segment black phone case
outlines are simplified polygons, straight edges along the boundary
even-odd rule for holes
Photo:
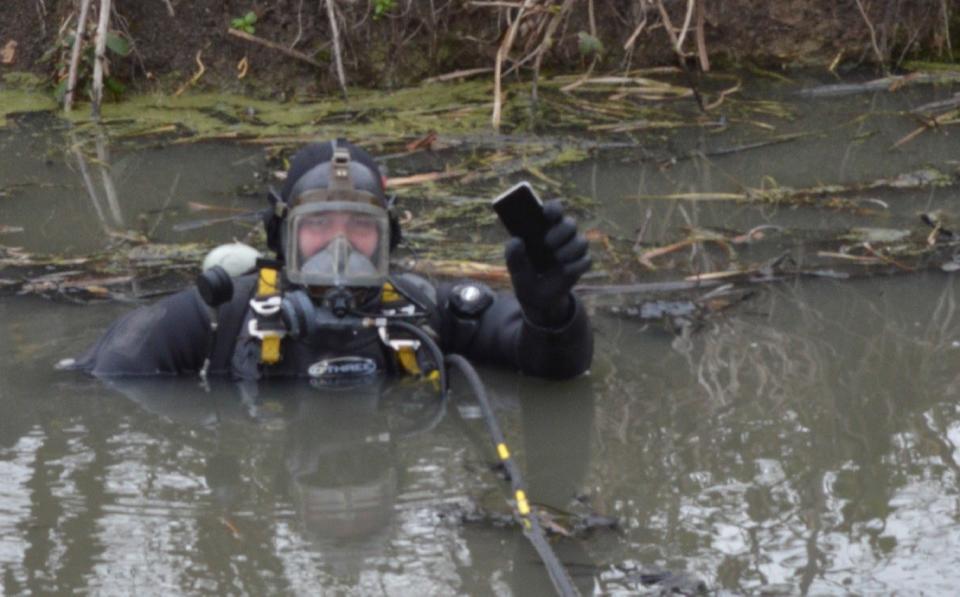
[[[522,182],[507,190],[493,201],[493,208],[510,235],[521,238],[524,242],[528,256],[536,269],[543,270],[556,263],[553,254],[544,243],[544,238],[549,226],[543,211],[543,204],[527,182]]]

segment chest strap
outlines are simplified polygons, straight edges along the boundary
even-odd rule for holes
[[[278,277],[278,270],[267,267],[259,269],[256,294],[250,301],[250,305],[255,315],[250,321],[248,330],[250,335],[261,340],[261,362],[270,365],[277,363],[281,360],[280,347],[281,341],[286,333],[280,317],[281,296],[279,292]]]
[[[386,337],[385,329],[381,328],[380,335],[383,342],[394,350],[399,364],[404,372],[411,375],[418,376],[423,374],[418,358],[419,340],[402,340],[390,339]],[[386,313],[397,313],[407,309],[415,309],[398,291],[392,283],[388,281],[383,284],[381,295],[381,309]]]

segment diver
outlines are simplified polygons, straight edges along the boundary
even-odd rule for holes
[[[472,361],[508,367],[530,375],[554,379],[572,378],[588,370],[592,360],[593,337],[585,307],[570,290],[591,265],[587,242],[557,200],[543,207],[549,224],[542,243],[552,252],[552,264],[538,270],[528,257],[524,241],[515,237],[506,242],[505,257],[515,292],[495,292],[484,284],[468,280],[435,285],[412,273],[390,272],[390,257],[400,240],[400,227],[379,168],[370,153],[341,139],[308,145],[294,155],[281,193],[270,192],[271,207],[264,217],[268,246],[275,259],[258,259],[249,272],[233,276],[218,266],[205,271],[197,285],[135,310],[116,320],[86,353],[64,365],[100,378],[198,374],[248,381],[280,377],[303,378],[318,386],[354,385],[396,373],[430,374],[443,366],[425,350],[416,335],[397,330],[390,322],[410,321],[436,341],[444,353],[458,353]]]

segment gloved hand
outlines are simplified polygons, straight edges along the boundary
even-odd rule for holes
[[[568,216],[564,217],[562,205],[558,199],[544,203],[544,213],[550,225],[544,237],[544,242],[553,255],[556,262],[543,271],[538,271],[530,260],[523,240],[515,236],[506,243],[505,258],[517,298],[527,319],[538,326],[550,328],[564,325],[573,315],[574,301],[571,290],[582,275],[591,268],[592,261],[588,253],[588,244],[584,236],[578,233],[575,220]]]

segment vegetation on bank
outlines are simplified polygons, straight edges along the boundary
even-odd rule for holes
[[[473,234],[494,223],[487,205],[490,186],[523,176],[566,198],[580,212],[590,205],[555,178],[557,169],[606,151],[632,151],[667,168],[680,161],[744,152],[828,133],[791,128],[795,105],[742,96],[742,71],[716,64],[751,58],[748,74],[771,79],[804,98],[896,91],[912,85],[954,84],[960,72],[952,63],[954,8],[941,0],[925,1],[926,13],[893,2],[885,14],[863,1],[832,3],[832,12],[819,0],[794,0],[786,12],[783,3],[709,0],[610,2],[530,0],[511,2],[277,2],[266,8],[247,3],[203,0],[116,4],[99,52],[92,37],[100,0],[90,2],[86,39],[77,52],[77,100],[82,100],[99,58],[107,102],[97,119],[85,107],[68,114],[67,162],[110,181],[109,142],[125,146],[226,141],[261,145],[269,166],[258,178],[277,185],[294,149],[320,137],[346,136],[375,151],[389,170],[390,186],[404,191],[408,238],[421,257],[409,266],[434,275],[465,275],[505,283],[499,246]],[[652,292],[732,283],[742,285],[800,276],[851,276],[960,268],[956,251],[960,237],[948,219],[931,212],[904,228],[869,227],[823,231],[813,238],[773,227],[729,232],[692,227],[664,245],[643,242],[590,230],[599,264],[593,281],[622,292]],[[0,293],[39,293],[83,300],[110,297],[143,296],[181,286],[209,245],[159,243],[151,226],[113,225],[103,221],[111,250],[95,255],[34,255],[0,243]],[[0,126],[22,124],[16,113],[56,109],[76,46],[74,3],[49,4],[38,46],[16,44],[11,62],[0,70]],[[957,171],[926,169],[853,185],[821,185],[796,190],[770,181],[758,189],[742,185],[736,192],[635,197],[642,200],[723,201],[845,212],[872,218],[887,208],[867,194],[957,185]],[[806,62],[833,73],[867,60],[880,71],[908,67],[915,72],[799,89],[780,66]],[[960,122],[960,96],[912,108],[900,116],[915,127],[888,149],[899,149]],[[670,134],[689,126],[711,134],[737,127],[743,140],[702,153],[671,152]],[[843,25],[849,30],[832,41],[814,35],[785,54],[778,42],[762,47],[768,19],[797,24],[791,35]],[[253,220],[218,206],[189,204],[203,219],[177,226]],[[693,278],[637,284],[638,277],[670,275],[689,265],[688,253],[710,256],[710,265],[685,274]],[[114,202],[84,175],[84,191],[105,215]],[[331,6],[341,35],[340,69],[327,36]],[[160,43],[147,25],[182,22],[184,31],[168,26]],[[790,246],[802,246],[807,261],[798,264],[782,256]],[[385,90],[364,88],[399,82],[419,84]],[[15,197],[19,189],[0,187],[0,199]],[[248,242],[263,245],[252,222]],[[853,125],[878,116],[867,112],[851,119]],[[0,23],[0,51],[11,34]],[[19,232],[10,226],[0,231],[9,240]],[[728,21],[732,9],[742,9],[737,21]]]
[[[756,64],[775,69],[782,66],[815,65],[831,71],[871,63],[884,72],[898,69],[908,60],[955,61],[954,40],[959,21],[954,0],[887,2],[863,0],[624,0],[605,2],[590,0],[450,0],[446,2],[405,0],[277,0],[272,2],[207,0],[138,2],[103,0],[7,0],[8,16],[0,25],[0,71],[29,71],[43,78],[59,101],[69,104],[73,90],[78,100],[103,94],[108,101],[124,97],[130,89],[179,95],[188,91],[225,90],[275,99],[318,96],[339,89],[345,97],[353,87],[397,88],[432,80],[475,78],[491,82],[493,124],[500,123],[504,84],[524,82],[535,99],[544,76],[560,74],[625,74],[638,67],[679,66],[693,87],[701,74],[732,64]]]

